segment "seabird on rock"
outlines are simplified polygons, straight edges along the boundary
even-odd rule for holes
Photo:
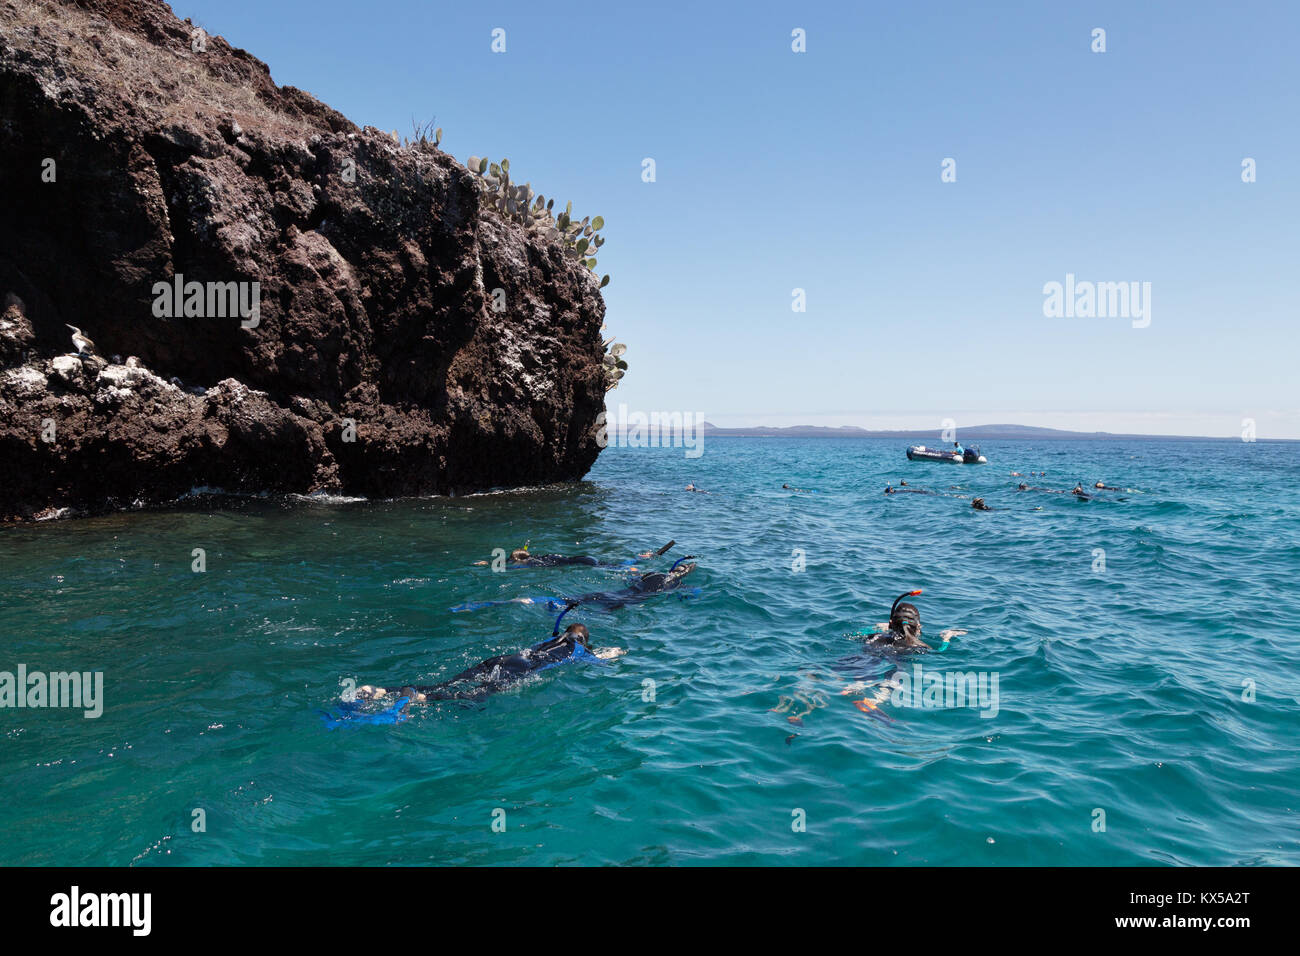
[[[79,354],[94,354],[96,350],[95,345],[80,329],[69,324],[67,327],[72,330],[72,342],[77,349]]]

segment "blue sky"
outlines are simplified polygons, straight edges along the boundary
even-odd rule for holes
[[[471,154],[510,158],[512,177],[608,223],[598,271],[613,276],[606,293],[609,332],[628,345],[629,373],[609,401],[638,410],[697,411],[718,424],[850,424],[897,428],[1006,422],[1151,433],[1234,435],[1253,417],[1260,437],[1300,438],[1297,277],[1300,273],[1300,61],[1294,50],[1300,5],[1279,3],[859,3],[451,4],[396,0],[176,0],[174,10],[269,63],[275,81],[303,88],[359,123],[409,134],[413,118],[443,126],[443,147],[463,162]],[[1135,329],[1128,318],[1046,318],[1043,286],[1068,274],[1090,281],[1151,283],[1150,327]],[[941,161],[955,159],[957,182],[940,182]],[[806,30],[807,53],[790,50],[794,28]],[[506,30],[506,53],[492,53],[492,29]],[[1092,30],[1106,29],[1106,53],[1092,53]],[[807,312],[791,311],[793,289],[806,289]],[[1256,160],[1257,182],[1242,183],[1241,163]],[[657,181],[641,181],[645,157],[656,160]]]

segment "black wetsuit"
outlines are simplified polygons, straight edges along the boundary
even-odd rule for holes
[[[897,631],[890,629],[885,631],[864,635],[863,639],[866,644],[879,647],[885,647],[898,651],[923,651],[931,648],[923,642],[909,642],[905,635]]]
[[[616,567],[623,566],[623,563],[614,564],[604,563],[593,557],[583,555],[577,556],[568,556],[556,554],[545,554],[547,555],[530,556],[526,559],[510,561],[511,566],[519,568],[530,567],[552,567],[568,565],[582,565],[594,567]]]
[[[635,562],[628,560],[616,562],[608,562],[586,555],[569,556],[557,554],[546,554],[542,555],[531,555],[521,560],[511,560],[511,567],[522,568],[553,567],[577,565],[606,568],[617,568],[629,566]],[[663,555],[676,544],[674,540],[648,555],[648,557],[657,557]]]
[[[564,634],[518,653],[493,657],[479,663],[448,680],[434,685],[413,688],[431,700],[466,699],[477,699],[500,690],[543,668],[565,662],[576,655],[591,652],[570,634]]]
[[[914,654],[921,654],[933,649],[925,643],[909,643],[906,636],[892,629],[863,636],[865,646],[861,651],[841,658],[833,666],[844,678],[856,681],[877,681],[884,685],[893,680],[904,660]]]
[[[596,592],[572,599],[585,605],[596,605],[609,610],[614,610],[646,600],[655,594],[673,590],[679,587],[681,580],[694,569],[694,565],[690,565],[681,573],[650,572],[633,579],[628,587],[616,591]]]

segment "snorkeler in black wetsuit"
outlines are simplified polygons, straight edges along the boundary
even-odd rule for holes
[[[603,562],[596,558],[584,555],[570,556],[555,554],[531,555],[525,547],[512,551],[509,557],[509,565],[513,568],[533,568],[577,565],[608,568],[623,567],[627,566],[628,562]],[[675,541],[671,541],[656,551],[649,551],[638,554],[638,558],[651,558],[661,556],[675,545]],[[488,565],[488,561],[477,561],[476,566]]]
[[[873,648],[874,655],[854,655],[839,662],[838,669],[852,674],[855,679],[841,693],[845,695],[869,691],[862,699],[852,701],[858,709],[871,716],[892,720],[880,711],[880,706],[899,685],[897,677],[900,668],[896,664],[884,675],[875,679],[870,686],[865,681],[878,669],[881,659],[930,651],[935,649],[921,639],[922,629],[918,610],[913,604],[903,602],[904,598],[921,594],[922,590],[917,589],[898,596],[891,607],[890,619],[886,630],[863,635],[865,643]],[[939,633],[941,643],[939,650],[945,649],[952,638],[966,634],[966,630],[948,629]]]
[[[398,693],[398,697],[406,697],[412,702],[459,699],[477,700],[503,689],[535,672],[577,659],[598,657],[590,650],[589,633],[585,625],[575,623],[568,626],[564,633],[519,653],[496,656],[485,660],[447,680],[434,685],[405,686]],[[357,690],[358,699],[382,698],[389,692],[383,688],[366,685]]]
[[[628,587],[616,591],[596,592],[571,599],[571,601],[587,605],[593,604],[608,610],[614,610],[644,601],[655,594],[674,590],[679,586],[683,578],[695,570],[696,564],[687,556],[676,563],[666,572],[650,572],[634,578],[630,581]]]
[[[941,493],[930,490],[918,488],[904,487],[895,488],[888,484],[884,491],[885,495],[903,493],[910,493],[932,495],[938,495]],[[906,482],[902,482],[901,485],[906,485]]]

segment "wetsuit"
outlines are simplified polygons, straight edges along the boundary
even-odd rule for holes
[[[477,699],[500,690],[540,670],[584,659],[599,660],[583,643],[568,633],[550,639],[521,652],[489,658],[445,681],[438,684],[413,688],[430,700]]]
[[[628,587],[617,591],[594,592],[571,600],[585,605],[596,605],[609,610],[614,610],[643,601],[656,594],[676,589],[687,574],[694,570],[695,564],[684,565],[682,571],[673,573],[651,572],[632,579]]]
[[[584,555],[570,556],[555,554],[529,555],[526,559],[510,561],[510,566],[517,568],[530,568],[580,565],[592,567],[613,568],[629,567],[636,562],[629,560],[610,562],[603,562],[596,558]],[[675,545],[675,539],[647,556],[651,557],[661,556]]]
[[[583,555],[579,556],[568,556],[556,554],[548,554],[546,555],[530,556],[526,559],[510,562],[511,566],[519,568],[530,567],[552,567],[568,565],[582,565],[594,567],[615,567],[624,566],[625,562],[613,563],[603,563],[593,557]]]

